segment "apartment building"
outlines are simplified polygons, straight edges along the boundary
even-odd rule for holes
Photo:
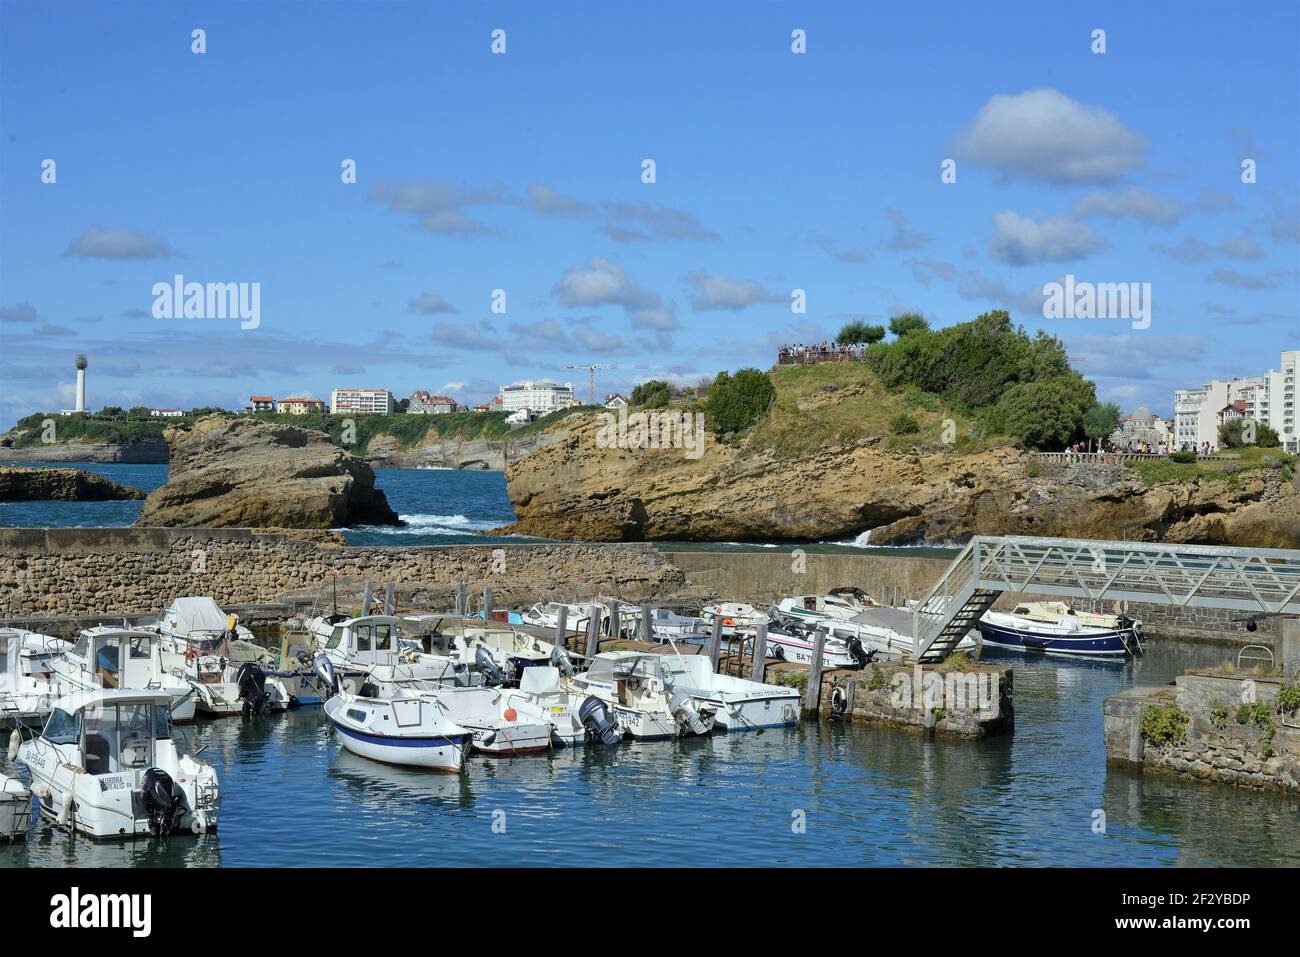
[[[501,409],[507,412],[513,412],[526,409],[532,412],[543,415],[570,406],[575,403],[573,387],[571,383],[560,384],[549,380],[536,381],[528,380],[502,386],[500,390]]]
[[[1270,370],[1263,376],[1226,380],[1213,380],[1198,389],[1175,390],[1174,448],[1199,448],[1208,442],[1211,448],[1219,448],[1218,431],[1220,425],[1231,418],[1244,417],[1269,425],[1278,434],[1282,448],[1289,452],[1300,452],[1300,434],[1296,419],[1296,389],[1297,367],[1300,363],[1300,349],[1281,352],[1281,370]]]
[[[273,396],[267,395],[255,395],[250,397],[249,402],[246,408],[248,411],[259,412],[274,412],[276,408],[276,401]]]
[[[335,414],[391,414],[395,411],[396,402],[388,389],[343,388],[332,390],[330,406],[331,412]]]
[[[324,401],[316,398],[301,396],[293,396],[276,401],[276,408],[279,413],[298,415],[312,413],[322,413],[326,410]]]

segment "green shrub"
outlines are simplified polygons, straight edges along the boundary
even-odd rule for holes
[[[878,664],[873,663],[871,667],[871,672],[868,679],[867,688],[868,691],[876,691],[882,689],[887,684],[888,680],[883,670]]]
[[[897,435],[905,435],[918,433],[920,430],[920,425],[913,417],[905,413],[900,412],[892,417],[890,424],[890,432]]]
[[[1287,715],[1294,713],[1300,708],[1300,687],[1293,685],[1282,685],[1275,696],[1274,702],[1277,713]]]
[[[1143,709],[1140,720],[1140,733],[1144,739],[1158,746],[1165,746],[1175,743],[1180,743],[1185,740],[1188,717],[1177,705],[1164,705],[1162,706],[1150,706]]]
[[[1171,454],[1170,458],[1173,462],[1183,464],[1194,463],[1198,460],[1195,452],[1188,450],[1181,450]]]
[[[1220,729],[1226,726],[1230,715],[1229,709],[1225,706],[1220,706],[1213,709],[1210,713],[1210,719],[1213,726]]]
[[[664,408],[672,397],[673,391],[669,383],[663,380],[653,380],[635,386],[629,400],[629,404],[637,407],[652,408]]]
[[[742,432],[759,420],[767,410],[775,394],[775,387],[767,375],[755,369],[749,368],[738,371],[734,376],[724,372],[719,373],[711,385],[705,407],[711,430],[717,434]]]
[[[1041,476],[1042,472],[1040,464],[1036,461],[1031,461],[1026,468],[1026,475],[1030,478],[1037,478]]]

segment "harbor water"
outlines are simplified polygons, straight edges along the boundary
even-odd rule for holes
[[[1153,641],[1144,660],[1126,666],[1008,658],[1015,670],[1016,729],[1010,736],[976,743],[936,739],[889,728],[810,722],[789,730],[573,750],[512,759],[473,757],[465,774],[450,776],[384,766],[344,752],[319,708],[247,721],[237,718],[191,724],[180,732],[218,769],[223,793],[220,826],[216,834],[103,845],[37,823],[28,843],[0,847],[0,866],[545,865],[780,865],[1300,866],[1300,802],[1286,796],[1106,768],[1102,740],[1102,699],[1138,681],[1163,683],[1190,664],[1218,662],[1223,652],[1210,646]]]

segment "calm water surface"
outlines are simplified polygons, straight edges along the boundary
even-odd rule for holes
[[[94,844],[38,823],[28,844],[0,848],[0,866],[227,865],[797,865],[1300,865],[1300,805],[1293,799],[1223,786],[1106,770],[1102,745],[1101,700],[1133,682],[1165,682],[1186,665],[1217,662],[1223,654],[1205,645],[1154,642],[1145,660],[1126,667],[1009,659],[1015,668],[1016,732],[989,742],[924,741],[916,735],[884,728],[811,723],[786,731],[570,751],[516,759],[473,758],[463,776],[444,776],[383,766],[344,752],[317,708],[250,722],[232,719],[194,724],[183,732],[218,769],[223,793],[220,830],[201,838],[180,835],[164,843]],[[1093,833],[1094,810],[1105,812],[1105,834]],[[795,834],[791,822],[803,811],[807,831]]]

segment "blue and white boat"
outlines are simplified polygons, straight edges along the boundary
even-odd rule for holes
[[[390,764],[410,766],[451,773],[461,772],[472,745],[472,732],[450,720],[444,708],[417,691],[391,688],[384,697],[363,696],[340,689],[329,659],[322,654],[315,663],[320,680],[330,695],[323,706],[345,749],[363,757]]]
[[[1077,611],[1064,602],[1031,602],[1018,605],[1011,613],[987,612],[976,624],[984,645],[1017,651],[1050,654],[1099,657],[1115,659],[1141,654],[1141,623],[1126,616]]]

